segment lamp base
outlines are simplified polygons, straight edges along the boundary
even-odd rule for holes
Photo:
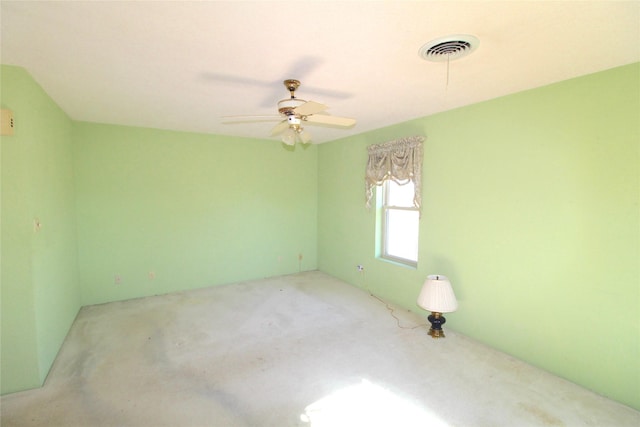
[[[442,326],[446,321],[442,313],[436,312],[432,312],[428,319],[431,324],[431,328],[429,330],[428,334],[433,338],[444,338],[445,336],[443,329],[442,331]]]

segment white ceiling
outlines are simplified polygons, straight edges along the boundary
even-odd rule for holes
[[[267,138],[275,122],[223,124],[222,115],[277,115],[276,101],[289,96],[281,81],[289,77],[303,81],[297,96],[329,105],[331,115],[357,118],[358,124],[347,131],[308,126],[316,144],[566,79],[640,61],[640,1],[260,1],[45,1],[41,2],[1,0],[1,62],[25,67],[70,117],[76,120],[249,137]],[[428,41],[453,34],[472,34],[480,40],[479,48],[470,55],[447,64],[421,60],[417,51]]]

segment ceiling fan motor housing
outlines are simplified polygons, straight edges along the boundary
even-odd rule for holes
[[[305,103],[307,101],[296,98],[289,99],[284,99],[278,102],[278,111],[282,114],[287,116],[296,115],[293,111],[295,108]]]

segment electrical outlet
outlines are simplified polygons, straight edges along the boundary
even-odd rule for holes
[[[148,275],[149,279],[150,280],[154,280],[156,276],[156,275],[154,271],[150,271]]]
[[[119,275],[115,275],[114,278],[114,284],[116,284],[117,285],[122,283],[122,277]]]
[[[7,136],[13,135],[15,126],[14,119],[12,111],[5,109],[0,109],[0,135]]]
[[[299,261],[302,261],[303,257],[303,254],[301,253],[299,253],[298,258]]]
[[[358,272],[362,272],[364,271],[364,267],[361,265],[357,265],[356,267],[358,271]]]

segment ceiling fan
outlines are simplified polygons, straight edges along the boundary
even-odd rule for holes
[[[355,125],[356,120],[351,118],[339,117],[332,116],[325,113],[327,106],[314,101],[307,101],[295,97],[295,91],[300,87],[300,80],[288,79],[283,82],[285,87],[290,93],[290,98],[280,100],[277,104],[279,116],[227,116],[222,119],[230,120],[245,120],[260,121],[272,119],[276,119],[281,121],[271,130],[271,136],[283,134],[281,138],[284,143],[288,145],[293,145],[297,142],[301,142],[305,144],[311,142],[311,135],[303,128],[303,122],[308,124],[341,128],[349,128]]]

